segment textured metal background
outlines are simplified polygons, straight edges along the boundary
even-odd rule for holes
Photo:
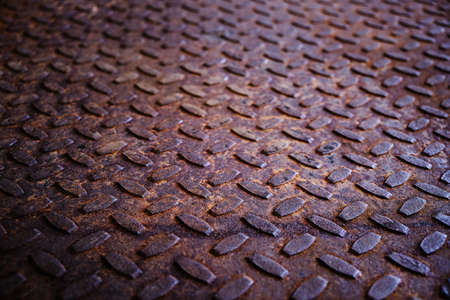
[[[450,7],[447,1],[268,1],[264,0],[242,1],[0,1],[0,100],[0,193],[0,296],[5,299],[152,299],[160,295],[167,299],[245,298],[250,299],[305,299],[318,295],[318,299],[407,298],[432,299],[449,296],[450,255],[447,238],[449,222],[449,138]]]

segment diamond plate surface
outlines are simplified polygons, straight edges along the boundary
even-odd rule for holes
[[[264,0],[108,1],[36,1],[2,1],[0,13],[0,296],[4,299],[251,299],[433,299],[450,297],[450,254],[447,235],[450,224],[449,118],[450,96],[450,7],[447,1],[332,1]]]

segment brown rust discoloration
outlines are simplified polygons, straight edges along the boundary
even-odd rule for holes
[[[141,297],[159,295],[169,299],[203,299],[244,293],[244,298],[257,299],[298,297],[297,291],[311,287],[310,294],[325,299],[358,299],[384,291],[369,291],[379,279],[394,274],[402,279],[389,298],[436,298],[450,271],[445,245],[427,256],[419,245],[427,236],[447,229],[442,216],[450,214],[447,203],[449,158],[448,110],[449,106],[449,8],[443,1],[262,1],[91,1],[71,0],[63,1],[3,1],[0,5],[0,260],[0,295],[13,299],[35,298],[44,299],[85,297],[89,299]],[[389,262],[385,256],[395,252],[416,259],[428,267],[431,275],[419,281],[410,268]],[[316,260],[326,255],[336,257],[358,268],[357,280],[351,280]],[[269,275],[246,261],[256,253],[286,268],[281,280]],[[281,253],[289,242],[309,235],[315,237],[306,250],[291,256]],[[220,242],[230,237],[245,237],[245,242],[224,244],[233,251],[210,251]],[[125,282],[118,266],[143,271]],[[116,253],[111,265],[101,257]],[[402,224],[404,236],[391,229]],[[44,252],[34,262],[26,257]],[[175,263],[181,257],[187,258],[187,263]],[[364,244],[351,251],[357,240]],[[363,241],[368,234],[372,241]]]

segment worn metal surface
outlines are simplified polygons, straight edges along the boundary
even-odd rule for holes
[[[167,299],[228,299],[239,297],[250,299],[360,299],[365,297],[399,299],[448,297],[450,268],[448,242],[449,213],[449,74],[450,70],[449,5],[444,1],[230,1],[68,1],[2,1],[0,15],[0,111],[0,192],[0,296],[5,299],[151,299],[161,296]]]

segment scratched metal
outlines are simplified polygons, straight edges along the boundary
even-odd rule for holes
[[[0,295],[2,299],[230,299],[362,299],[431,299],[450,297],[449,205],[450,7],[447,1],[349,0],[338,1],[260,0],[113,1],[109,0],[25,1],[0,1]]]

